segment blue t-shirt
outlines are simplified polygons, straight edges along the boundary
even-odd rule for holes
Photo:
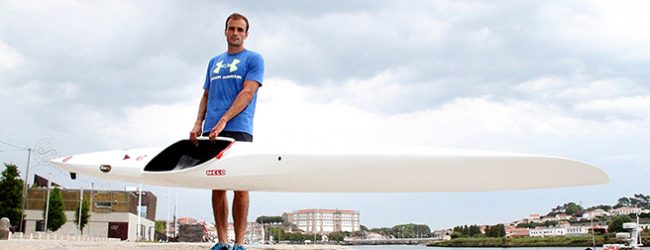
[[[235,54],[229,54],[225,52],[211,59],[208,66],[205,82],[203,88],[208,91],[208,99],[203,132],[209,132],[226,112],[229,109],[243,87],[243,82],[246,80],[256,81],[261,87],[263,81],[264,67],[264,62],[262,56],[254,51],[244,50]],[[256,104],[257,93],[255,93],[249,105],[240,113],[229,121],[223,131],[242,132],[253,134],[253,120]]]

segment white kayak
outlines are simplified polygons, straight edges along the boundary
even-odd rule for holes
[[[165,148],[151,148],[107,151],[75,155],[55,159],[51,161],[58,169],[70,172],[74,179],[76,173],[114,180],[157,185],[209,189],[292,192],[462,192],[553,188],[603,184],[608,182],[608,175],[600,168],[586,163],[558,157],[526,154],[448,149],[424,148],[410,148],[364,147],[349,149],[337,147],[327,147],[312,149],[285,150],[275,147],[263,147],[247,142],[236,142],[229,138],[218,138],[213,142],[201,137],[198,147],[188,140],[181,140]]]

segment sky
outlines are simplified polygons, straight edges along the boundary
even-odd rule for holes
[[[407,223],[427,224],[434,230],[458,225],[507,223],[534,214],[546,214],[552,208],[571,201],[586,207],[603,204],[614,205],[619,197],[650,193],[650,60],[649,3],[645,1],[373,1],[23,1],[2,0],[0,8],[0,161],[17,164],[23,176],[26,171],[28,147],[34,149],[29,172],[50,177],[67,188],[126,189],[138,185],[80,176],[73,182],[67,174],[51,168],[45,161],[54,157],[103,150],[161,146],[186,138],[195,121],[207,64],[212,57],[226,50],[224,22],[229,13],[238,12],[249,17],[250,27],[246,48],[261,53],[265,61],[265,80],[259,91],[255,125],[255,144],[315,144],[319,143],[384,144],[519,152],[560,156],[595,164],[608,172],[611,181],[606,185],[533,190],[455,193],[251,193],[250,221],[261,215],[271,216],[306,208],[354,209],[360,212],[361,224],[371,228]],[[212,221],[210,191],[143,185],[158,196],[157,218],[166,219],[174,202],[178,201],[177,214]]]

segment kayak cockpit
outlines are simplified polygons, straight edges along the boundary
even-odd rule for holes
[[[216,158],[235,141],[229,138],[218,138],[214,142],[206,139],[200,139],[198,147],[189,140],[182,140],[177,142],[166,148],[157,155],[145,166],[144,171],[147,172],[161,172],[181,170],[197,166],[211,159]]]

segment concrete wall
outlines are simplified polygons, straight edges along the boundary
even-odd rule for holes
[[[82,234],[86,236],[107,237],[108,235],[108,228],[109,222],[125,222],[129,223],[128,230],[128,241],[135,241],[141,238],[137,238],[137,228],[138,216],[131,213],[91,213],[89,222],[85,227]],[[37,221],[43,220],[43,211],[35,210],[25,210],[26,215],[25,232],[26,234],[35,233]],[[67,222],[58,230],[54,233],[62,235],[79,235],[80,233],[74,221],[75,216],[75,212],[70,211],[66,211]],[[144,240],[154,240],[155,228],[155,222],[142,217],[141,221],[143,230],[142,233],[143,237],[140,237]]]
[[[144,240],[153,241],[155,232],[155,222],[147,219],[143,217],[141,219],[141,236],[143,237],[138,237],[137,232],[138,218],[139,217],[135,215],[130,213],[128,215],[129,230],[128,235],[128,241]]]

